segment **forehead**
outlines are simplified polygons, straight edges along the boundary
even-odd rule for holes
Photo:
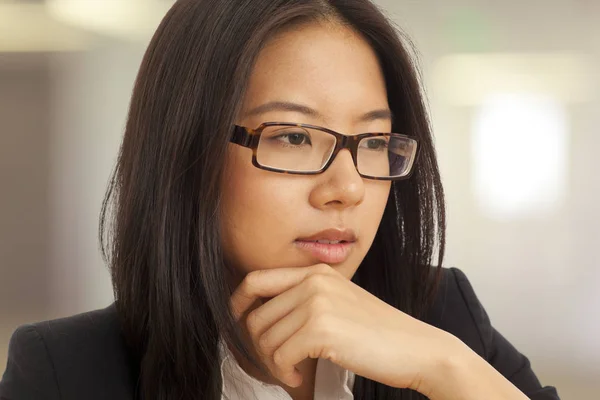
[[[244,110],[252,109],[264,103],[275,101],[289,101],[305,104],[319,111],[323,118],[334,120],[352,114],[361,114],[370,109],[387,107],[387,97],[384,77],[375,53],[366,40],[349,28],[329,23],[312,23],[288,30],[274,37],[262,50],[253,69],[244,101]]]

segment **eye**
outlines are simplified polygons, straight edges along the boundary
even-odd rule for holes
[[[372,138],[366,140],[362,142],[363,146],[364,147],[370,150],[382,150],[387,148],[388,147],[388,143],[386,139],[384,138]]]
[[[295,146],[299,146],[305,144],[310,145],[311,141],[309,135],[303,132],[288,132],[290,133],[285,133],[277,135],[273,139]]]

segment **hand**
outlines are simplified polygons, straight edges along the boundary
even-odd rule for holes
[[[449,334],[414,318],[389,305],[344,277],[328,265],[320,264],[311,267],[297,268],[282,268],[254,271],[248,274],[230,297],[232,310],[238,321],[246,314],[246,323],[252,342],[259,356],[272,375],[288,386],[299,387],[303,378],[294,366],[307,358],[325,358],[357,374],[390,386],[414,389],[426,395],[431,389],[427,384],[427,378],[438,366],[442,357],[453,349],[458,340]],[[260,298],[272,298],[252,311],[251,309]]]

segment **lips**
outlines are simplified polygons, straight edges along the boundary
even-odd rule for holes
[[[297,239],[300,241],[315,242],[319,241],[324,242],[356,242],[356,237],[355,233],[351,230],[347,229],[328,229],[317,233],[310,236],[304,237]]]
[[[350,230],[346,230],[328,229],[309,236],[300,238],[295,241],[296,246],[301,250],[311,255],[316,261],[329,264],[337,264],[346,260],[349,256],[357,240],[354,232]]]

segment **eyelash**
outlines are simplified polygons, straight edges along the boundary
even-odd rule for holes
[[[288,138],[288,140],[291,135],[301,135],[304,139],[308,141],[308,143],[303,143],[299,145],[295,145],[291,143],[284,143],[284,144],[296,147],[307,144],[312,146],[312,143],[308,134],[301,132],[295,133],[291,132],[293,133],[286,133],[282,134],[272,137],[272,140],[275,140],[280,141],[282,137],[283,138]]]

